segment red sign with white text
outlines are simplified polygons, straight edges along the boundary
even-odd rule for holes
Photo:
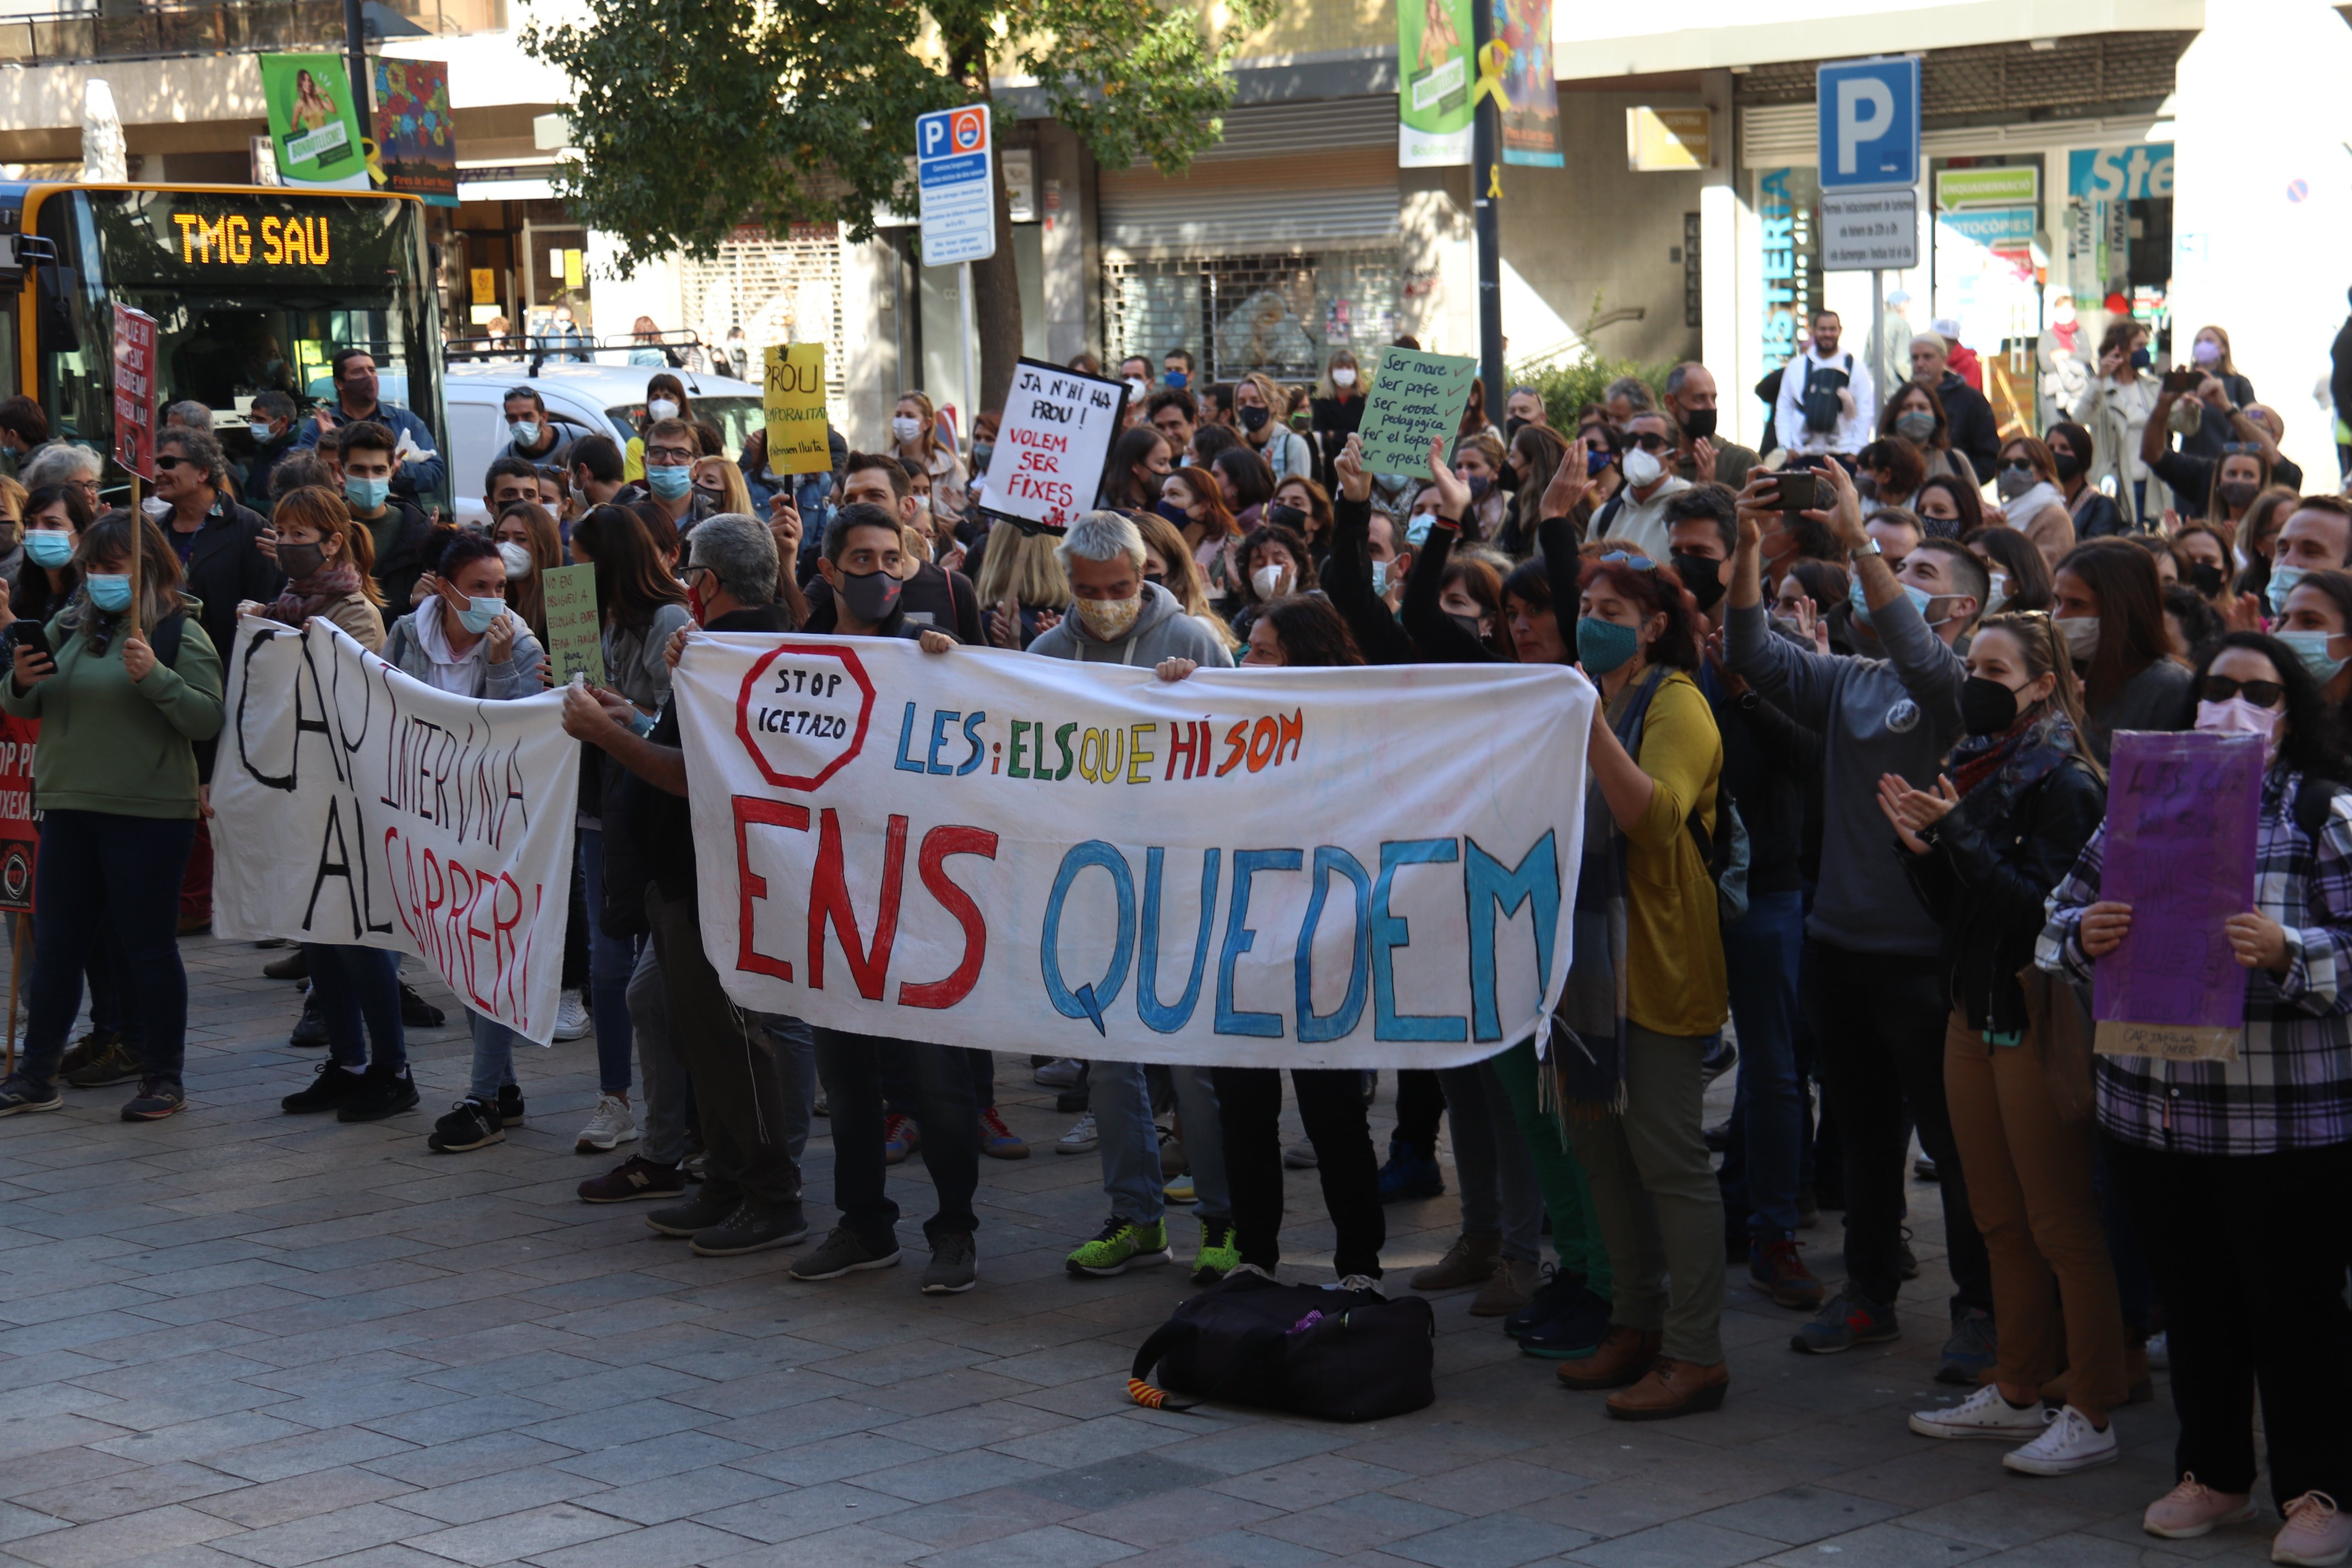
[[[156,320],[142,311],[118,304],[113,307],[114,458],[122,468],[150,481],[154,478],[153,440],[156,399],[154,383],[158,342]]]
[[[38,832],[34,802],[33,769],[39,728],[39,721],[0,715],[0,910],[29,912],[33,908],[34,875],[37,858]]]

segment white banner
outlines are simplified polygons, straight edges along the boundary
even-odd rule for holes
[[[373,656],[323,617],[301,632],[251,616],[241,622],[226,681],[226,712],[212,785],[215,932],[239,941],[274,938],[384,949],[417,956],[468,1006],[544,1045],[554,1028],[569,904],[581,744],[562,733],[560,690],[510,702],[461,698],[420,682]]]
[[[1532,1032],[1567,972],[1592,689],[1565,668],[1504,666],[1206,671],[1172,685],[1146,671],[972,647],[929,656],[906,640],[696,635],[677,673],[708,952],[739,1005],[876,1036],[1082,1058],[1303,1068],[1442,1067],[1478,1060]]]

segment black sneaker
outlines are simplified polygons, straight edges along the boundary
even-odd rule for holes
[[[20,1076],[13,1076],[0,1082],[0,1117],[20,1114],[59,1110],[64,1107],[63,1097],[55,1085],[39,1086]]]
[[[184,1106],[184,1093],[179,1082],[166,1079],[152,1077],[142,1079],[139,1092],[122,1107],[121,1117],[125,1121],[151,1121],[163,1120],[179,1111]]]
[[[1894,1308],[1876,1304],[1848,1289],[1830,1298],[1814,1318],[1791,1336],[1790,1348],[1801,1353],[1820,1355],[1837,1353],[1863,1345],[1887,1342],[1899,1337],[1900,1331]]]
[[[514,1084],[500,1085],[497,1099],[497,1108],[500,1121],[508,1125],[520,1125],[525,1119],[525,1104],[519,1086]]]
[[[1552,1320],[1580,1299],[1586,1289],[1586,1277],[1553,1267],[1547,1268],[1547,1278],[1538,1287],[1526,1306],[1504,1317],[1503,1331],[1514,1340]]]
[[[1574,1294],[1550,1318],[1522,1331],[1517,1337],[1521,1352],[1543,1359],[1571,1362],[1592,1355],[1610,1331],[1613,1304],[1580,1282]]]
[[[804,1239],[809,1229],[798,1203],[784,1209],[767,1209],[746,1198],[739,1202],[728,1217],[717,1226],[693,1236],[690,1249],[698,1255],[709,1257],[735,1256],[793,1245]]]
[[[457,1102],[450,1112],[439,1119],[428,1139],[428,1148],[436,1152],[467,1152],[504,1140],[503,1121],[496,1108],[469,1097]]]
[[[396,1072],[380,1072],[372,1068],[359,1078],[360,1088],[356,1095],[337,1109],[338,1121],[349,1123],[370,1122],[383,1120],[413,1110],[419,1104],[419,1093],[406,1067]]]
[[[413,986],[404,982],[400,985],[402,1019],[404,1026],[411,1028],[425,1029],[441,1027],[444,1022],[444,1015],[441,1009],[425,1001]]]
[[[301,1013],[289,1037],[289,1046],[302,1048],[323,1048],[329,1044],[329,1036],[315,990],[306,994]]]
[[[330,1061],[320,1064],[310,1084],[302,1089],[281,1099],[281,1110],[289,1114],[305,1114],[336,1110],[354,1100],[361,1092],[362,1077]]]
[[[740,1191],[714,1188],[707,1184],[687,1201],[648,1213],[645,1218],[648,1227],[667,1236],[690,1237],[722,1225],[741,1203]]]
[[[924,1294],[940,1295],[964,1293],[973,1289],[977,1282],[977,1253],[973,1237],[968,1232],[950,1231],[932,1238],[933,1255],[922,1276],[920,1288]]]
[[[1961,1308],[1953,1316],[1953,1331],[1942,1348],[1940,1363],[1934,1375],[1937,1383],[1972,1388],[1979,1385],[1997,1360],[1998,1342],[1993,1318],[1979,1309]]]
[[[802,1281],[830,1279],[853,1272],[895,1266],[900,1259],[900,1249],[894,1235],[884,1248],[871,1247],[845,1227],[835,1226],[822,1244],[791,1267],[790,1277]]]
[[[60,1060],[56,1075],[58,1079],[68,1079],[73,1074],[85,1068],[121,1039],[117,1031],[100,1031],[94,1028],[84,1035],[67,1049]]]
[[[275,980],[298,981],[307,979],[309,975],[307,954],[299,946],[286,955],[264,964],[262,972],[265,977]]]
[[[576,1192],[583,1203],[604,1204],[646,1199],[681,1197],[687,1183],[677,1167],[658,1163],[635,1153],[615,1169],[581,1183]]]
[[[144,1076],[144,1067],[139,1053],[117,1037],[111,1037],[104,1047],[92,1054],[77,1068],[62,1075],[65,1082],[76,1088],[95,1089],[138,1081]]]

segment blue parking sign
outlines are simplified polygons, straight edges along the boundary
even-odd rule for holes
[[[1823,190],[1915,185],[1919,180],[1920,114],[1920,65],[1916,57],[1822,63],[1817,71],[1819,130],[1819,185]]]

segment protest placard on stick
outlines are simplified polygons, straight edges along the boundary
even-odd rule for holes
[[[1477,372],[1475,357],[1432,353],[1391,345],[1384,348],[1367,397],[1360,430],[1363,468],[1371,473],[1425,474],[1432,438],[1442,439],[1450,454]]]
[[[542,580],[548,634],[548,650],[555,683],[567,683],[575,672],[584,672],[591,684],[603,685],[607,680],[601,650],[601,614],[596,599],[594,566],[578,564],[546,570]]]
[[[1028,528],[1060,531],[1095,505],[1129,392],[1124,384],[1024,358],[1018,361],[985,481],[982,510]]]

